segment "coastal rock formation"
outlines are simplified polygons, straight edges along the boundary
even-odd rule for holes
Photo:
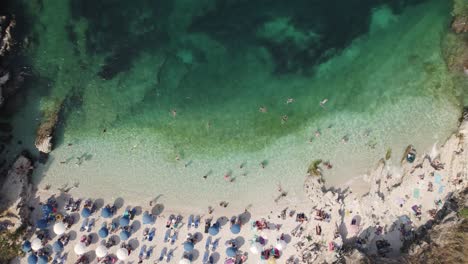
[[[37,130],[36,135],[35,145],[38,150],[42,153],[47,154],[52,151],[52,141],[53,135],[56,125],[58,121],[61,108],[61,103],[56,107],[52,108],[52,110],[47,110],[44,114],[43,120]]]
[[[0,16],[0,32],[1,36],[0,41],[0,56],[5,56],[12,48],[14,44],[14,41],[12,35],[12,31],[15,27],[16,25],[16,21],[14,18],[8,19],[7,16]]]
[[[444,254],[438,249],[446,247],[452,251],[454,263],[459,263],[455,259],[467,259],[463,254],[466,235],[466,219],[461,221],[456,212],[465,205],[468,182],[467,164],[468,158],[468,109],[465,110],[460,120],[459,130],[442,145],[435,155],[423,155],[416,157],[413,163],[404,162],[397,168],[382,158],[375,169],[370,173],[371,187],[366,195],[359,197],[347,189],[327,189],[319,177],[307,177],[304,186],[307,196],[317,205],[312,208],[312,217],[305,227],[301,242],[296,245],[302,263],[332,263],[342,261],[349,263],[421,263],[420,259],[426,259],[428,263],[441,263],[431,258],[436,256],[440,259],[445,259]],[[443,235],[451,231],[451,236]]]
[[[0,191],[0,224],[5,228],[12,232],[16,230],[27,221],[30,210],[26,207],[32,192],[32,186],[29,180],[29,176],[33,168],[31,160],[21,154],[16,160],[9,171]]]

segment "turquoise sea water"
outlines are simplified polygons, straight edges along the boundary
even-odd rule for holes
[[[330,184],[342,184],[363,173],[391,147],[397,154],[410,142],[425,151],[436,141],[441,142],[454,129],[458,115],[461,89],[453,80],[443,61],[440,44],[449,21],[449,5],[444,1],[390,1],[379,6],[371,1],[295,1],[272,4],[267,1],[222,1],[208,0],[142,1],[136,4],[127,2],[62,1],[27,2],[36,23],[29,51],[39,85],[48,92],[30,98],[44,110],[64,100],[64,118],[57,136],[56,148],[37,178],[43,184],[62,184],[80,180],[82,193],[91,195],[95,190],[118,190],[129,197],[165,193],[170,204],[204,205],[216,199],[234,199],[246,193],[244,200],[256,201],[259,192],[271,198],[275,197],[276,185],[281,184],[298,197],[309,162],[318,158],[330,159],[336,167],[325,175]],[[230,172],[237,180],[227,184],[222,176]],[[325,99],[329,100],[322,107],[319,103]],[[260,168],[262,161],[268,166]]]

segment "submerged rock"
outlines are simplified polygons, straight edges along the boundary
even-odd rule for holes
[[[36,135],[35,145],[38,150],[42,153],[49,154],[52,150],[52,140],[54,131],[59,118],[60,108],[61,110],[61,102],[58,106],[52,109],[45,112],[43,120],[37,130]]]

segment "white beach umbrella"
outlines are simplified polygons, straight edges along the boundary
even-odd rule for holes
[[[35,251],[36,251],[42,248],[42,243],[40,239],[38,238],[36,238],[32,240],[31,245],[31,249]]]
[[[116,253],[118,259],[124,261],[122,260],[126,260],[128,257],[128,252],[127,250],[123,248],[119,248]]]
[[[191,264],[191,261],[190,260],[186,258],[182,258],[179,262],[179,264]]]
[[[82,255],[86,252],[86,248],[85,244],[81,243],[77,243],[79,244],[76,244],[74,248],[74,252],[78,255]]]
[[[97,247],[95,251],[97,257],[101,258],[106,256],[108,252],[107,248],[105,246],[101,245]]]
[[[55,222],[53,229],[54,233],[58,235],[63,235],[61,234],[65,233],[66,228],[63,222],[57,222],[56,224]]]
[[[251,253],[256,255],[260,254],[260,253],[262,250],[262,245],[258,242],[256,242],[252,244],[250,248]]]
[[[286,248],[287,244],[284,240],[279,240],[276,245],[276,247],[279,251],[283,251]]]

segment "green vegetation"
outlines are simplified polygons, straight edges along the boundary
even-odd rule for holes
[[[465,207],[459,211],[460,218],[461,217],[467,219],[468,219],[468,208],[466,207]]]
[[[20,227],[14,232],[4,231],[0,232],[0,263],[9,263],[10,260],[22,254],[21,247],[21,238],[25,231],[25,227]]]
[[[321,170],[319,166],[322,162],[322,160],[320,159],[316,159],[318,160],[315,160],[310,164],[307,172],[312,176],[320,176],[321,174]]]

